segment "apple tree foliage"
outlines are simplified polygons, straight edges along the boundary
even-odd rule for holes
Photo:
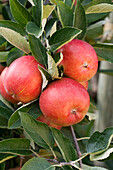
[[[75,38],[82,39],[93,46],[99,58],[107,61],[113,63],[113,44],[108,42],[106,43],[99,41],[103,31],[104,19],[109,13],[113,11],[113,4],[112,0],[78,0],[76,6],[74,5],[74,1],[70,0],[52,0],[48,1],[38,0],[10,0],[8,1],[0,1],[0,9],[4,20],[0,20],[0,62],[5,66],[9,66],[14,60],[23,55],[32,54],[40,64],[45,65],[45,69],[39,66],[39,68],[44,78],[43,88],[51,81],[58,78],[59,72],[63,75],[63,69],[57,67],[58,63],[63,57],[59,55],[53,59],[53,56],[58,48]],[[70,130],[70,127],[65,127],[60,131],[56,129],[48,127],[46,124],[36,121],[35,119],[42,114],[38,103],[38,99],[29,103],[22,105],[13,105],[8,102],[0,95],[0,169],[5,170],[5,168],[7,161],[11,162],[18,161],[17,166],[22,166],[21,170],[61,170],[59,169],[66,170],[79,169],[79,161]],[[88,130],[92,125],[95,107],[91,102],[89,113],[86,116],[83,121],[78,124],[73,126],[78,138],[78,142],[80,147],[82,163],[83,161],[82,169],[87,170],[103,170],[107,168],[95,167],[93,161],[102,161],[111,160],[113,157],[113,146],[112,142],[113,132],[113,127],[110,127],[101,132],[88,133]],[[113,74],[113,70],[98,70],[98,72],[102,72],[108,74]],[[83,137],[85,133],[86,137]]]

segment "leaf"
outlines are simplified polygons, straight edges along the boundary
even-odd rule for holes
[[[83,31],[78,35],[79,40],[80,39],[81,39],[85,36],[86,30],[86,18],[84,9],[81,4],[80,0],[78,0],[76,5],[74,18],[74,22],[73,26]]]
[[[44,5],[43,8],[43,19],[46,18],[50,17],[49,16],[55,8],[55,6],[53,5]]]
[[[21,125],[20,117],[19,112],[19,111],[24,112],[29,112],[31,110],[30,114],[34,116],[33,117],[37,118],[41,112],[38,105],[38,101],[34,102],[33,100],[32,102],[25,104],[18,108],[11,116],[8,123],[9,129],[15,129],[20,127]],[[34,110],[35,108],[35,112]]]
[[[0,153],[0,164],[6,161],[15,157],[17,155],[8,154]]]
[[[87,13],[85,14],[94,13],[98,13],[111,12],[113,11],[113,5],[105,3],[101,3],[101,4],[90,6],[92,7],[87,8],[85,12]]]
[[[54,51],[61,47],[65,44],[69,42],[73,39],[79,34],[81,33],[81,30],[80,30],[76,28],[68,27],[64,27],[66,28],[63,28],[55,32],[51,37],[49,42],[50,44],[50,51]]]
[[[108,44],[110,43],[106,44],[104,43],[102,44],[94,44],[93,46],[98,56],[103,59],[109,62],[113,63],[113,44]]]
[[[36,5],[36,1],[34,0],[27,0],[32,4],[30,5],[35,6]]]
[[[18,33],[8,28],[2,27],[0,27],[0,34],[10,43],[21,50],[28,54],[30,51],[29,45],[26,39]]]
[[[65,161],[68,161],[66,162],[71,161],[77,159],[77,158],[75,150],[72,145],[71,141],[63,135],[63,133],[56,129],[52,128],[51,129],[51,130],[53,134],[53,136],[57,145],[58,145],[58,147],[60,150]]]
[[[109,157],[112,152],[113,154],[113,148],[110,148],[105,151],[99,154],[91,154],[90,156],[90,160],[93,161],[101,160],[105,159]]]
[[[58,15],[63,27],[68,26],[72,26],[73,24],[73,12],[71,8],[63,2],[59,1],[57,4],[58,11]]]
[[[0,52],[0,62],[6,62],[9,52]]]
[[[32,18],[30,14],[24,6],[17,0],[10,0],[10,5],[11,11],[13,16],[17,22],[24,26],[30,21],[32,21]]]
[[[27,33],[33,35],[38,38],[42,35],[43,32],[44,31],[33,22],[28,22],[27,26],[26,24],[26,29]]]
[[[0,127],[3,128],[7,128],[8,126],[8,120],[10,117],[12,113],[12,111],[5,107],[1,106],[0,107]]]
[[[36,0],[35,6],[33,6],[32,11],[33,21],[38,25],[36,26],[41,27],[43,15],[43,0]]]
[[[20,50],[15,47],[11,49],[8,55],[7,59],[6,63],[7,61],[7,66],[8,66],[16,59],[24,55],[24,52]]]
[[[8,139],[0,141],[0,153],[9,153],[19,155],[29,155],[33,153],[30,151],[30,141],[27,139],[16,138],[18,139],[15,138],[11,138],[13,139]]]
[[[24,112],[19,112],[21,119],[21,120],[23,127],[25,130],[34,141],[36,144],[44,148],[52,149],[54,145],[54,142],[52,134],[48,126],[45,124],[41,122],[36,121],[33,117]]]
[[[53,57],[48,54],[48,71],[50,75],[51,75],[53,79],[55,78],[59,78],[59,75],[57,66],[53,58],[51,58]]]
[[[91,6],[103,3],[111,3],[111,0],[83,0],[85,1],[81,4],[83,4],[85,9],[89,8]]]
[[[98,131],[94,133],[88,141],[87,148],[87,152],[89,153],[93,153],[98,154],[103,152],[107,149],[108,149],[109,146],[113,136],[113,127],[105,129],[102,133],[98,132]]]
[[[29,170],[33,169],[34,170],[55,170],[55,166],[54,168],[46,159],[42,158],[37,158],[35,157],[26,162],[22,168],[20,169],[23,170],[27,170],[25,169]]]
[[[14,111],[14,109],[8,101],[0,94],[0,105],[3,106],[4,106],[12,111]]]
[[[45,26],[46,37],[48,38],[49,34],[50,36],[51,29],[56,21],[59,19],[56,18],[51,18],[50,20],[49,18],[49,22],[48,20]]]
[[[94,39],[101,35],[102,35],[103,31],[103,26],[105,23],[105,21],[99,21],[101,22],[96,22],[96,23],[91,25],[87,28],[86,37],[90,37],[91,40],[93,38]]]
[[[108,170],[106,168],[94,166],[90,166],[83,164],[82,168],[84,169],[82,170]]]
[[[46,49],[42,44],[39,38],[34,37],[36,36],[30,35],[29,36],[29,42],[31,50],[33,54],[33,55],[39,63],[46,66],[47,69],[47,56],[46,52],[47,50]]]
[[[11,21],[0,21],[0,27],[3,27],[8,28],[17,32],[21,34],[22,35],[26,35],[25,29],[22,28],[18,23]]]

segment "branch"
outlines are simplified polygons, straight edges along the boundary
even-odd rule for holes
[[[75,145],[78,157],[79,159],[81,156],[81,154],[79,146],[77,140],[73,127],[74,126],[70,126],[71,131]],[[82,160],[80,159],[79,163],[79,167],[82,168]]]

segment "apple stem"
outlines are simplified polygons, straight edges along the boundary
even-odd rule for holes
[[[73,138],[76,149],[78,157],[79,159],[81,156],[81,154],[79,146],[77,140],[73,127],[74,126],[70,126],[71,131]],[[79,167],[82,168],[82,160],[80,160],[79,163]]]

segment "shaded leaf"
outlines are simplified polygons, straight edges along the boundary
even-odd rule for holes
[[[18,138],[19,139],[13,138],[12,139],[8,139],[0,141],[0,153],[9,153],[19,155],[29,155],[33,152],[30,151],[30,141],[28,139],[24,139]]]
[[[16,155],[9,154],[5,153],[7,154],[3,153],[0,153],[0,164],[6,161],[15,157]]]
[[[82,31],[78,36],[79,39],[82,39],[84,36],[86,32],[86,18],[84,9],[81,4],[80,0],[78,0],[76,5],[74,18],[74,22],[73,26],[77,28],[82,30]]]
[[[40,66],[38,66],[39,70],[43,73],[46,78],[46,81],[47,79],[49,83],[50,82],[52,81],[52,77],[47,70]]]
[[[28,22],[32,20],[32,18],[30,14],[24,6],[17,0],[10,0],[10,5],[12,14],[16,21],[22,25],[25,26]]]
[[[46,66],[47,69],[47,56],[46,52],[47,50],[46,49],[42,44],[39,38],[37,38],[34,36],[33,35],[29,35],[29,42],[31,50],[33,54],[33,55],[39,63]],[[35,43],[35,47],[34,45]]]
[[[58,15],[63,27],[68,26],[72,26],[73,24],[73,12],[71,8],[63,2],[59,1],[57,4],[58,10]]]
[[[51,18],[50,20],[49,18],[49,22],[48,20],[45,26],[46,37],[48,37],[50,35],[51,29],[56,21],[59,19],[56,18]]]
[[[53,136],[57,145],[58,145],[58,147],[60,150],[65,161],[71,161],[77,159],[76,152],[72,145],[71,141],[63,135],[63,133],[56,129],[52,128],[51,129],[51,130],[53,134]]]
[[[104,43],[102,44],[94,44],[93,46],[98,56],[103,59],[112,63],[113,63],[113,44],[108,44],[110,43],[106,44]]]
[[[0,62],[6,62],[9,52],[0,52]]]
[[[79,34],[81,33],[81,30],[74,28],[70,27],[66,27],[64,28],[63,28],[55,32],[51,37],[49,42],[50,44],[50,51],[54,51],[61,47],[65,44],[69,42],[73,39]]]
[[[111,0],[83,0],[85,1],[81,4],[83,4],[85,9],[89,8],[91,6],[103,3],[111,3]]]
[[[41,122],[36,121],[33,117],[24,112],[19,112],[20,114],[21,120],[23,127],[25,130],[34,141],[36,144],[44,148],[52,149],[54,145],[54,142],[52,134],[48,126],[45,124]]]
[[[8,28],[2,27],[0,27],[0,34],[10,43],[21,50],[28,54],[30,51],[29,45],[26,39],[18,33]]]
[[[34,170],[55,170],[55,166],[54,168],[46,159],[42,158],[33,158],[31,159],[25,163],[23,167],[22,166],[21,170],[27,170],[25,169],[29,170],[33,169]]]

